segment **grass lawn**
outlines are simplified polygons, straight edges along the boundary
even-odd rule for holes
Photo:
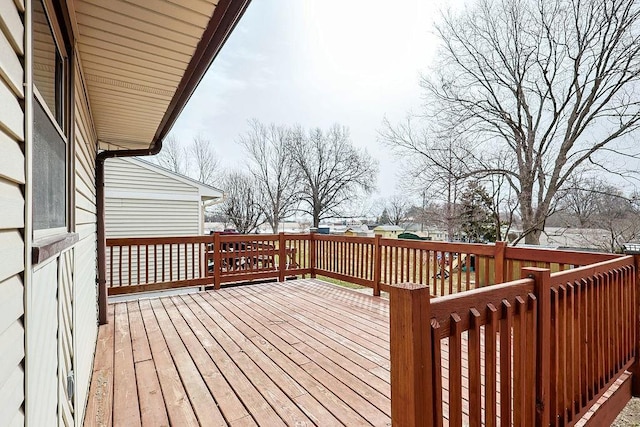
[[[352,289],[363,289],[367,287],[364,287],[359,285],[344,281],[331,278],[324,276],[318,275],[316,278],[327,282],[341,286]]]

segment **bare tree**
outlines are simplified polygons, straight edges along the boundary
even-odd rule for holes
[[[263,222],[263,218],[262,211],[260,207],[259,196],[260,192],[252,176],[238,171],[227,174],[222,181],[223,186],[225,193],[225,199],[220,208],[222,213],[238,232],[243,234],[255,231]]]
[[[386,204],[385,208],[387,211],[389,222],[393,225],[399,225],[406,221],[411,204],[407,198],[400,196],[396,195],[389,198]]]
[[[156,163],[165,168],[173,172],[190,177],[203,183],[209,185],[214,185],[217,178],[218,170],[218,160],[212,142],[201,135],[196,136],[188,146],[184,146],[178,141],[174,135],[171,135],[163,141],[162,149],[158,155],[154,156]]]
[[[615,159],[622,156],[635,157],[639,154],[628,135],[637,130],[640,120],[640,100],[636,93],[640,72],[640,4],[633,0],[478,0],[475,5],[458,14],[446,13],[437,29],[443,44],[433,71],[421,81],[427,100],[426,117],[439,123],[440,131],[448,135],[463,136],[471,142],[464,158],[469,176],[501,175],[505,178],[516,194],[526,243],[537,244],[547,216],[553,211],[557,192],[563,188],[579,168],[587,163],[606,172],[625,174]]]
[[[249,156],[252,163],[250,170],[264,195],[262,210],[274,233],[278,231],[279,224],[284,219],[293,215],[299,203],[298,188],[296,176],[294,172],[293,161],[289,150],[288,143],[290,132],[287,128],[273,124],[267,126],[254,119],[249,122],[249,131],[244,135],[240,137],[239,142],[243,145]]]
[[[622,252],[624,244],[629,242],[636,241],[640,235],[640,210],[635,196],[627,197],[619,190],[614,187],[610,186],[598,195],[598,211],[594,220],[599,227],[607,230],[608,236],[607,247],[602,247],[601,249],[612,252]]]
[[[170,135],[163,141],[162,150],[155,157],[157,164],[173,172],[183,175],[187,174],[188,166],[188,162],[187,153],[185,149],[178,141],[174,135]]]
[[[577,176],[568,181],[566,187],[560,193],[558,208],[559,211],[564,213],[566,217],[564,226],[573,226],[581,228],[587,228],[595,226],[597,222],[597,218],[603,206],[601,200],[603,196],[610,195],[612,190],[618,195],[618,190],[612,188],[599,178],[595,177],[587,177]]]
[[[195,166],[192,172],[193,178],[205,184],[210,185],[214,185],[217,178],[219,163],[212,142],[208,139],[201,135],[194,137],[192,143],[187,149],[191,159],[191,163]]]
[[[377,172],[377,164],[367,152],[356,149],[351,142],[348,129],[337,124],[327,130],[313,129],[307,133],[300,128],[293,130],[289,146],[296,169],[299,182],[301,186],[300,197],[303,202],[302,211],[312,216],[314,228],[318,226],[321,219],[338,215],[339,210],[346,204],[358,198],[362,193],[369,193],[374,189]]]
[[[615,186],[602,180],[598,177],[584,177],[579,180],[573,180],[570,187],[563,191],[559,205],[559,215],[562,221],[555,221],[561,226],[581,230],[584,241],[605,251],[620,252],[624,244],[640,237],[640,209],[636,193],[628,196]],[[600,234],[593,230],[606,230],[607,236],[606,240],[599,238]]]
[[[395,126],[385,119],[383,129],[380,133],[381,139],[397,153],[402,157],[406,164],[407,181],[404,186],[408,189],[422,193],[424,199],[428,198],[431,202],[442,206],[440,214],[446,228],[449,240],[453,239],[458,221],[456,208],[463,185],[468,178],[469,168],[465,161],[468,150],[467,142],[462,138],[456,138],[445,135],[437,135],[433,130],[417,129],[411,116],[404,121]]]

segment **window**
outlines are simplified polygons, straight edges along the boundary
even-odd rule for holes
[[[42,230],[48,230],[52,232],[67,231],[68,219],[68,143],[70,92],[69,60],[65,46],[65,39],[57,23],[52,4],[41,0],[33,0],[33,74],[34,90],[33,117],[33,227],[35,232],[42,236]]]

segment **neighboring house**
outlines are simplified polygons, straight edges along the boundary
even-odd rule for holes
[[[348,228],[344,233],[344,235],[348,236],[367,237],[374,237],[374,233],[371,231],[369,229],[366,225],[356,225]]]
[[[404,232],[404,230],[402,227],[394,225],[378,225],[373,230],[374,234],[379,235],[384,238],[397,238],[398,235]]]
[[[138,158],[118,158],[110,161],[105,165],[105,225],[106,237],[147,237],[204,235],[204,207],[221,202],[223,198],[222,190],[211,187]]]
[[[84,416],[97,341],[97,324],[108,322],[106,299],[104,233],[104,164],[112,157],[144,156],[159,151],[163,140],[245,9],[249,0],[120,1],[56,0],[0,0],[0,387],[0,426],[81,426]],[[113,385],[105,381],[103,398],[108,400]]]
[[[448,231],[437,228],[433,228],[429,227],[424,230],[424,232],[418,233],[420,235],[434,241],[446,241],[447,239],[447,232]]]
[[[539,246],[545,247],[563,249],[579,249],[608,251],[611,245],[611,240],[610,233],[604,229],[597,229],[562,227],[546,227],[540,236]],[[524,238],[517,245],[524,245]]]

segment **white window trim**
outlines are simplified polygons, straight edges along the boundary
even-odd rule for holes
[[[67,233],[72,229],[70,222],[71,217],[70,210],[74,208],[70,202],[70,196],[71,190],[68,180],[70,163],[69,142],[68,138],[55,117],[44,97],[39,91],[37,87],[36,82],[32,80],[33,95],[58,133],[65,145],[65,176],[67,180],[65,187],[65,221],[66,225],[61,227],[33,230],[33,239],[34,243],[50,237]],[[58,27],[52,24],[50,17],[51,5],[47,0],[43,0],[42,2],[54,43],[58,53],[63,58],[63,75],[69,72],[68,56]],[[63,107],[65,109],[68,102],[73,102],[73,99],[62,99]],[[71,98],[73,93],[65,94],[66,97]],[[67,92],[71,89],[67,87]]]

